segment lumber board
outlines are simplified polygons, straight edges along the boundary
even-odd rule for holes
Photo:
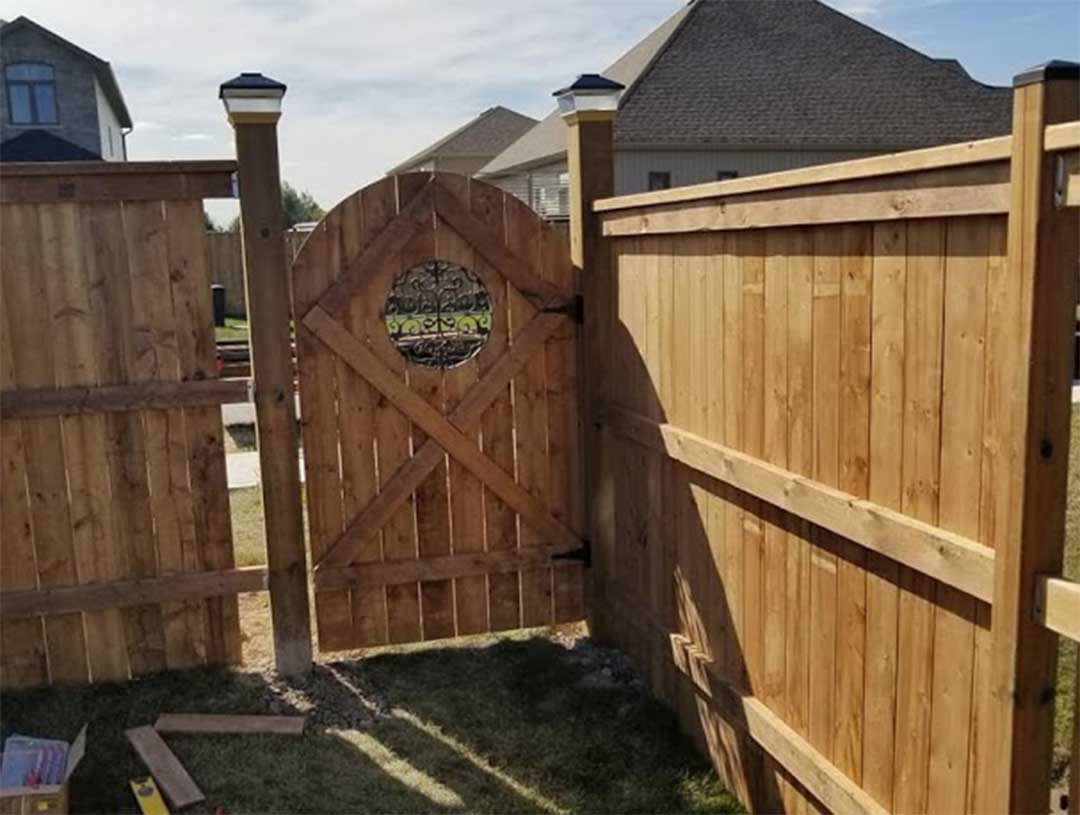
[[[1034,618],[1041,625],[1061,635],[1080,643],[1080,584],[1062,577],[1039,575],[1036,581],[1036,592],[1034,604]]]
[[[315,584],[318,589],[353,587],[365,588],[416,582],[446,580],[485,574],[506,574],[526,569],[534,569],[551,566],[552,558],[574,551],[578,548],[565,544],[552,545],[537,545],[513,549],[473,552],[395,561],[389,560],[377,563],[363,563],[340,567],[325,567],[315,572]]]
[[[670,234],[703,231],[756,229],[770,227],[810,225],[1007,213],[1009,205],[1008,164],[999,164],[921,172],[912,175],[805,187],[794,191],[778,190],[610,212],[601,214],[603,234],[609,237],[649,234]]]
[[[764,702],[754,695],[742,693],[718,676],[712,663],[700,648],[683,635],[670,634],[670,647],[675,667],[690,678],[696,689],[710,699],[725,719],[738,725],[831,812],[885,815],[888,811],[794,730]]]
[[[89,168],[52,164],[47,165],[51,172],[12,172],[7,164],[0,176],[0,203],[39,203],[192,200],[234,198],[234,162],[222,162],[220,166],[210,165],[203,169],[185,167],[182,162],[175,168],[163,168],[157,163],[142,169],[137,162],[115,162],[119,164],[132,165],[126,172],[112,172],[110,167]],[[97,162],[101,165],[112,165],[114,162]]]
[[[306,720],[306,716],[266,715],[242,715],[163,713],[158,716],[153,729],[159,733],[202,734],[260,734],[283,735],[303,735]]]
[[[174,809],[180,809],[206,800],[204,795],[185,768],[152,726],[142,726],[124,731],[127,739],[156,781],[163,794]]]
[[[605,417],[606,423],[626,438],[654,449],[682,463],[869,549],[875,551],[987,602],[992,601],[993,552],[981,544],[815,481],[670,425],[653,422],[620,409],[610,409]]]
[[[165,602],[222,597],[243,593],[264,591],[267,587],[267,570],[262,567],[243,567],[220,571],[208,571],[77,586],[6,592],[0,595],[0,619],[15,619],[40,615],[45,616],[118,608],[128,608]]]
[[[1045,129],[1043,149],[1047,152],[1056,152],[1080,147],[1080,121],[1071,121],[1048,125]]]
[[[1006,160],[1010,156],[1011,136],[1002,136],[988,139],[896,153],[748,177],[688,186],[653,192],[627,195],[596,201],[594,211],[598,213],[626,209],[779,189],[786,189],[855,180]]]
[[[162,409],[242,403],[251,401],[252,380],[243,378],[222,380],[213,379],[185,381],[150,381],[119,385],[75,386],[56,388],[41,388],[0,391],[0,418],[6,419]]]

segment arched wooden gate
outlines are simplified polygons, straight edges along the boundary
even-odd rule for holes
[[[330,650],[439,638],[575,620],[583,617],[582,540],[583,519],[577,379],[576,286],[565,240],[520,201],[487,184],[448,174],[409,174],[378,181],[341,202],[317,227],[293,263],[293,282],[309,524],[320,647]]]

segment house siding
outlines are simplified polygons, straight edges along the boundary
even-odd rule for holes
[[[99,127],[99,136],[101,147],[101,155],[103,159],[111,161],[122,161],[126,159],[123,142],[122,127],[100,84],[95,77],[94,84],[98,115]]]
[[[46,130],[80,147],[101,155],[102,147],[95,76],[91,66],[83,59],[57,43],[28,28],[22,28],[4,36],[2,59],[4,65],[27,61],[48,63],[54,68],[59,125],[12,126],[9,117],[6,83],[0,96],[0,141],[6,141],[28,130]]]
[[[877,154],[869,151],[655,151],[617,150],[615,157],[615,195],[625,195],[648,191],[649,172],[669,172],[673,187],[716,181],[719,171],[735,172],[742,177],[848,160]],[[567,167],[565,160],[536,167],[526,172],[488,179],[496,185],[519,198],[545,217],[565,217],[569,214],[565,178]]]

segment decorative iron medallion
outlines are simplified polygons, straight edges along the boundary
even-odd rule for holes
[[[407,270],[396,277],[387,299],[383,315],[390,338],[397,349],[409,362],[439,369],[451,368],[462,364],[476,355],[486,343],[492,324],[491,298],[481,280],[474,274],[460,265],[442,260],[431,260]]]

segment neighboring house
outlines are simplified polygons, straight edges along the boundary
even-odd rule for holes
[[[387,175],[409,172],[428,171],[452,172],[471,176],[536,124],[537,120],[501,106],[496,106],[488,109],[469,122],[390,170]]]
[[[972,79],[955,60],[931,58],[815,0],[692,0],[602,73],[627,87],[621,96],[615,130],[615,188],[620,195],[738,177],[1009,133],[1011,117],[1011,89],[986,86]],[[482,168],[477,176],[503,187],[547,217],[566,216],[566,127],[556,110]]]
[[[0,22],[0,58],[3,70],[4,90],[0,104],[0,161],[126,160],[125,135],[132,130],[132,121],[110,64],[21,15],[11,22]]]

